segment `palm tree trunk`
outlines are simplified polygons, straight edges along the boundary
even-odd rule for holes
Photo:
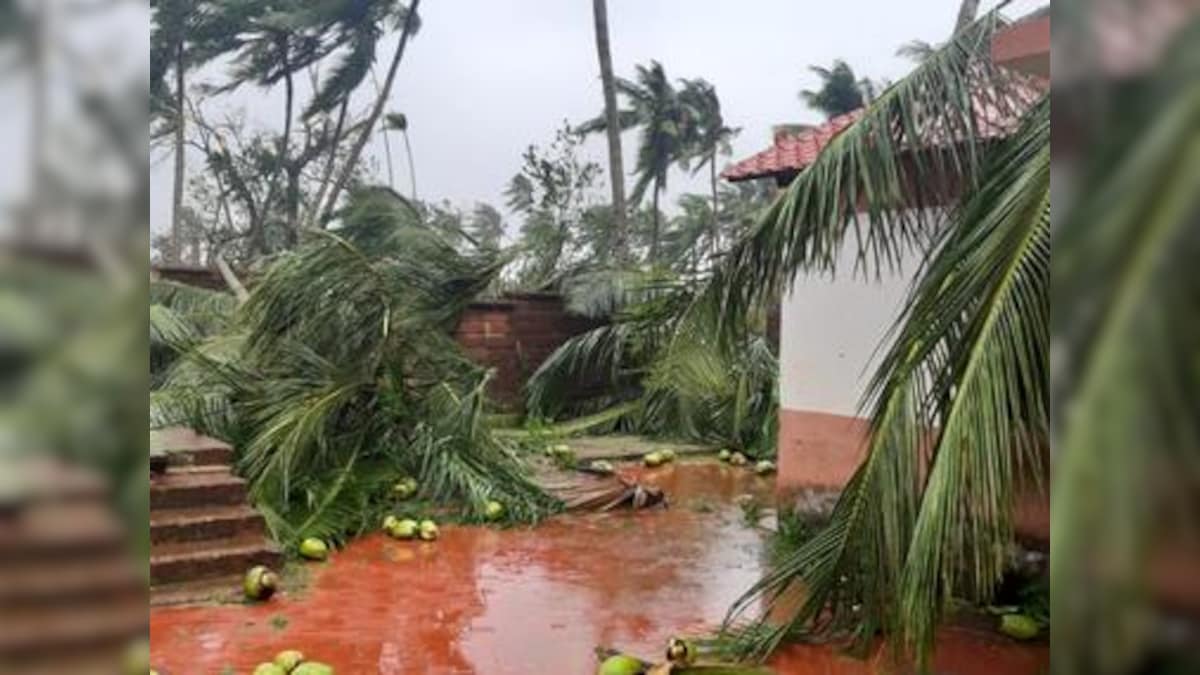
[[[718,185],[716,163],[716,149],[714,148],[709,159],[710,167],[710,181],[713,212],[711,238],[711,252],[714,258],[719,249],[720,226]]]
[[[654,185],[652,203],[653,215],[651,238],[649,253],[649,261],[651,265],[657,263],[658,259],[658,255],[660,232],[660,216],[659,209],[660,183],[656,180]]]
[[[954,32],[955,35],[974,21],[980,5],[980,0],[962,0],[956,22]]]
[[[184,50],[182,42],[177,46],[175,59],[176,115],[174,134],[174,165],[170,251],[166,252],[169,260],[178,261],[181,251],[181,228],[183,207],[185,176],[185,110],[186,98],[185,81]]]
[[[288,60],[290,46],[285,35],[282,39],[283,66],[285,70],[285,113],[284,128],[280,152],[280,164],[284,169],[287,182],[285,188],[286,234],[289,245],[294,245],[298,239],[298,225],[297,220],[299,204],[298,169],[291,166],[289,157],[290,153],[290,140],[293,124],[295,91],[294,80]]]
[[[418,200],[417,186],[415,170],[415,165],[408,133],[406,128],[402,133],[405,147],[410,175],[411,191],[411,196],[413,201]]]
[[[416,25],[416,18],[420,0],[412,0],[407,12],[399,41],[388,71],[382,90],[377,98],[358,138],[332,187],[332,191],[328,198],[321,218],[322,222],[327,221],[331,215],[342,190],[346,187],[361,157],[363,151],[388,101],[408,41]]]
[[[316,198],[312,204],[310,212],[306,218],[306,226],[311,228],[317,226],[323,204],[332,179],[337,157],[337,150],[343,135],[349,104],[349,97],[344,97],[340,106],[338,116],[331,141],[329,145],[329,154],[323,171]]]
[[[625,194],[623,162],[617,106],[608,27],[606,0],[593,0],[593,5],[597,50],[604,98],[609,159],[609,169],[612,198],[614,235],[613,239],[615,256],[618,261],[626,261],[628,245],[626,201]]]

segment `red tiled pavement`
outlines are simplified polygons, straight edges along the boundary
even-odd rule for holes
[[[746,492],[770,495],[773,481],[725,465],[676,463],[650,473],[647,479],[662,485],[674,499],[670,510],[561,517],[533,529],[500,530],[447,526],[437,543],[397,542],[376,534],[360,539],[326,563],[312,565],[309,587],[264,604],[155,609],[151,615],[153,663],[163,675],[246,673],[281,649],[294,648],[335,666],[341,675],[478,673],[488,675],[543,673],[565,675],[594,673],[593,648],[598,644],[618,646],[647,656],[657,655],[670,635],[707,630],[719,622],[728,606],[762,571],[763,536],[743,523],[732,498]],[[1049,650],[957,638],[947,653],[962,655],[953,661],[956,675],[1037,673],[1046,662]],[[778,673],[837,675],[871,672],[869,664],[838,656],[826,649],[800,648],[781,656]]]

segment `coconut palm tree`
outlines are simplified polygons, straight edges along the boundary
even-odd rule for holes
[[[764,658],[784,639],[801,635],[853,637],[865,645],[881,630],[926,665],[941,612],[951,596],[987,600],[1000,579],[1013,533],[1011,510],[1019,470],[1038,471],[1048,441],[1049,259],[1049,101],[1020,76],[995,66],[990,57],[991,38],[1001,19],[993,12],[973,24],[880,96],[800,174],[723,261],[692,311],[697,320],[719,324],[723,340],[740,335],[745,316],[777,300],[802,272],[835,270],[842,246],[853,247],[866,273],[894,267],[915,248],[926,256],[864,400],[872,424],[866,457],[843,492],[828,526],[785,558],[732,607],[725,625],[731,646],[745,657]],[[802,602],[783,604],[803,586]]]
[[[699,160],[692,168],[694,174],[708,167],[712,202],[711,216],[710,253],[715,255],[720,245],[720,234],[719,217],[720,209],[717,170],[717,158],[719,154],[727,156],[732,152],[730,141],[740,130],[726,125],[721,112],[720,101],[713,85],[702,79],[684,81],[679,94],[679,99],[688,117],[688,143],[691,147],[691,157],[685,157],[684,164],[693,157]]]
[[[179,255],[181,221],[184,213],[183,200],[186,177],[186,142],[187,74],[233,48],[232,36],[237,35],[239,23],[244,16],[261,10],[266,6],[260,2],[240,3],[236,12],[225,11],[224,6],[212,0],[152,0],[153,19],[151,35],[150,60],[151,111],[164,122],[158,134],[173,134],[173,176],[171,242],[172,256]]]
[[[628,242],[627,221],[627,209],[625,193],[623,157],[620,134],[621,127],[618,121],[618,108],[612,63],[606,0],[593,0],[593,11],[597,49],[605,106],[606,134],[609,158],[609,179],[612,197],[612,219],[613,237],[612,242],[617,260],[624,260],[627,255]]]
[[[799,94],[801,100],[811,107],[820,111],[830,118],[856,110],[863,106],[864,98],[860,83],[853,70],[845,61],[839,59],[834,61],[832,67],[810,66],[809,69],[821,78],[821,86],[815,90],[804,89]]]
[[[417,185],[414,160],[409,135],[409,122],[407,116],[402,113],[389,113],[385,118],[383,126],[385,130],[395,130],[400,132],[404,141],[407,161],[409,169],[410,179],[411,198],[415,201],[417,198]]]
[[[681,105],[676,91],[659,62],[653,61],[647,66],[637,65],[635,80],[616,78],[616,89],[627,99],[630,108],[619,111],[618,124],[622,130],[639,128],[641,134],[635,170],[637,177],[631,196],[631,203],[640,204],[648,189],[652,196],[652,231],[650,237],[648,260],[653,264],[658,259],[661,230],[660,197],[667,184],[668,172],[671,166],[686,154],[686,113]],[[578,127],[577,131],[584,134],[606,131],[609,126],[608,117],[603,115]]]

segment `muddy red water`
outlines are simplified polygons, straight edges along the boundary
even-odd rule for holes
[[[533,529],[503,530],[446,526],[437,543],[398,542],[379,535],[359,539],[325,563],[312,565],[308,587],[257,606],[230,605],[156,609],[151,613],[152,658],[161,675],[247,674],[282,649],[293,648],[334,666],[340,675],[404,674],[585,675],[595,671],[594,646],[611,644],[644,656],[658,656],[669,636],[712,629],[732,601],[762,572],[764,536],[745,524],[733,499],[741,494],[769,495],[771,481],[731,467],[707,463],[680,463],[650,472],[643,477],[662,486],[672,498],[671,509],[646,512],[563,516]],[[948,630],[938,651],[937,672],[958,675],[1032,675],[1046,670],[1048,648],[1013,644],[992,636]],[[853,675],[881,672],[880,668],[824,648],[798,647],[781,654],[773,665],[780,675]]]

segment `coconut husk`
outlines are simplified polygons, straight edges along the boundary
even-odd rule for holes
[[[610,511],[622,508],[642,509],[657,506],[668,507],[668,501],[662,489],[651,485],[643,485],[633,480],[615,476],[562,486],[558,489],[547,488],[562,500],[569,511]]]

